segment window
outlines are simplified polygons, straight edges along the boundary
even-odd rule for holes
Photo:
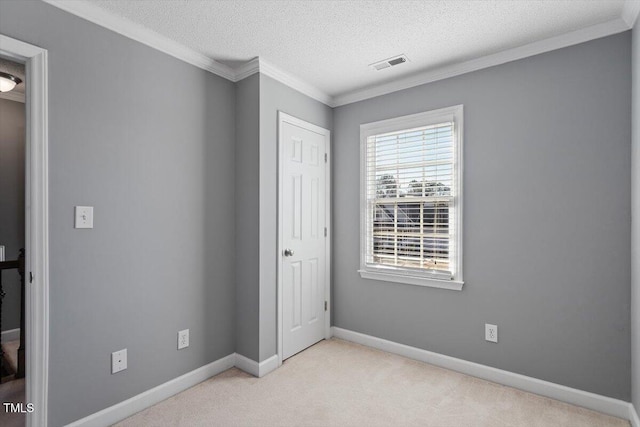
[[[463,106],[453,107],[361,125],[361,263],[360,274],[364,278],[460,290],[462,286],[462,128]]]

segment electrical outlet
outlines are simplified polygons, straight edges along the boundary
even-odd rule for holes
[[[118,351],[112,353],[112,375],[123,370],[127,369],[127,348],[122,350]]]
[[[178,350],[185,348],[189,346],[189,329],[185,329],[178,332]]]
[[[498,341],[498,329],[497,325],[487,324],[485,324],[485,340],[491,342],[497,343]]]

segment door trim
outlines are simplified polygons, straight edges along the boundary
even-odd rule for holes
[[[277,345],[278,367],[283,364],[283,342],[282,338],[283,332],[282,274],[283,260],[281,255],[283,250],[283,238],[282,234],[283,226],[283,203],[282,196],[283,192],[284,160],[285,151],[282,139],[283,135],[282,128],[284,123],[289,123],[321,135],[325,136],[325,147],[327,159],[325,168],[325,220],[327,231],[325,250],[325,301],[327,301],[327,311],[325,311],[325,318],[324,335],[326,340],[331,337],[331,314],[332,310],[330,285],[331,281],[331,167],[331,132],[325,129],[278,110],[278,232],[278,243],[277,252],[278,256],[277,269]]]
[[[0,54],[10,59],[26,65],[26,143],[25,218],[26,231],[25,242],[27,253],[25,271],[27,278],[33,273],[33,281],[25,285],[26,369],[26,403],[33,403],[35,411],[26,415],[26,427],[42,426],[47,427],[48,417],[49,320],[49,268],[48,153],[48,52],[44,49],[0,34]]]

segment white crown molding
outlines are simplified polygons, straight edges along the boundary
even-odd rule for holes
[[[25,103],[25,94],[19,92],[11,91],[9,92],[0,92],[0,99],[4,99],[18,102],[23,103]]]
[[[621,418],[629,421],[632,416],[632,405],[628,402],[572,388],[558,384],[468,361],[367,335],[337,327],[332,327],[332,336],[345,340],[434,365],[493,382],[522,390]]]
[[[625,0],[623,7],[621,16],[629,28],[633,28],[637,20],[638,16],[640,12],[640,0]]]
[[[261,72],[302,93],[327,105],[332,106],[332,97],[313,86],[294,76],[258,58],[254,58],[235,70],[230,67],[155,32],[143,26],[109,12],[99,7],[84,1],[64,0],[43,0],[44,2],[136,41],[188,63],[234,82],[241,80],[257,72]]]
[[[336,96],[333,101],[334,107],[348,104],[409,88],[479,70],[577,44],[625,31],[631,27],[621,18],[528,44],[471,60],[420,73],[386,83]]]
[[[309,84],[269,63],[262,58],[256,57],[239,67],[235,69],[236,74],[235,79],[236,82],[248,77],[258,72],[268,76],[328,106],[333,107],[333,98],[329,95]]]
[[[259,71],[264,74],[298,91],[331,107],[334,107],[334,98],[313,86],[282,70],[271,64],[263,59],[259,59]]]
[[[256,57],[235,69],[236,77],[234,81],[239,81],[252,75],[259,72],[272,78],[310,97],[333,108],[333,98],[329,95],[311,85],[271,64],[260,57]]]
[[[260,71],[260,59],[261,58],[257,57],[250,60],[244,64],[239,67],[235,69],[235,80],[236,82],[244,79]]]
[[[422,72],[392,81],[349,92],[333,97],[312,85],[273,65],[261,58],[254,58],[235,70],[226,65],[129,20],[106,11],[99,7],[84,1],[64,0],[42,0],[47,3],[181,60],[234,82],[239,81],[258,72],[262,73],[302,93],[331,107],[335,107],[352,103],[471,72],[588,41],[625,31],[633,27],[640,12],[640,0],[626,0],[621,13],[621,17],[610,21],[493,54],[447,66]]]
[[[146,45],[197,67],[232,81],[235,79],[235,73],[233,69],[179,43],[129,20],[106,11],[85,1],[61,0],[43,0],[44,2],[103,27]]]

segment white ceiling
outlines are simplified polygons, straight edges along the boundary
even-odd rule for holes
[[[234,68],[257,56],[334,97],[403,77],[480,57],[617,19],[622,15],[624,0],[490,0],[464,1],[447,0],[419,1],[374,1],[280,0],[242,1],[188,0],[154,1],[87,0],[94,6],[143,26],[207,56]],[[368,64],[402,53],[409,57],[411,62],[377,72],[369,68]]]

